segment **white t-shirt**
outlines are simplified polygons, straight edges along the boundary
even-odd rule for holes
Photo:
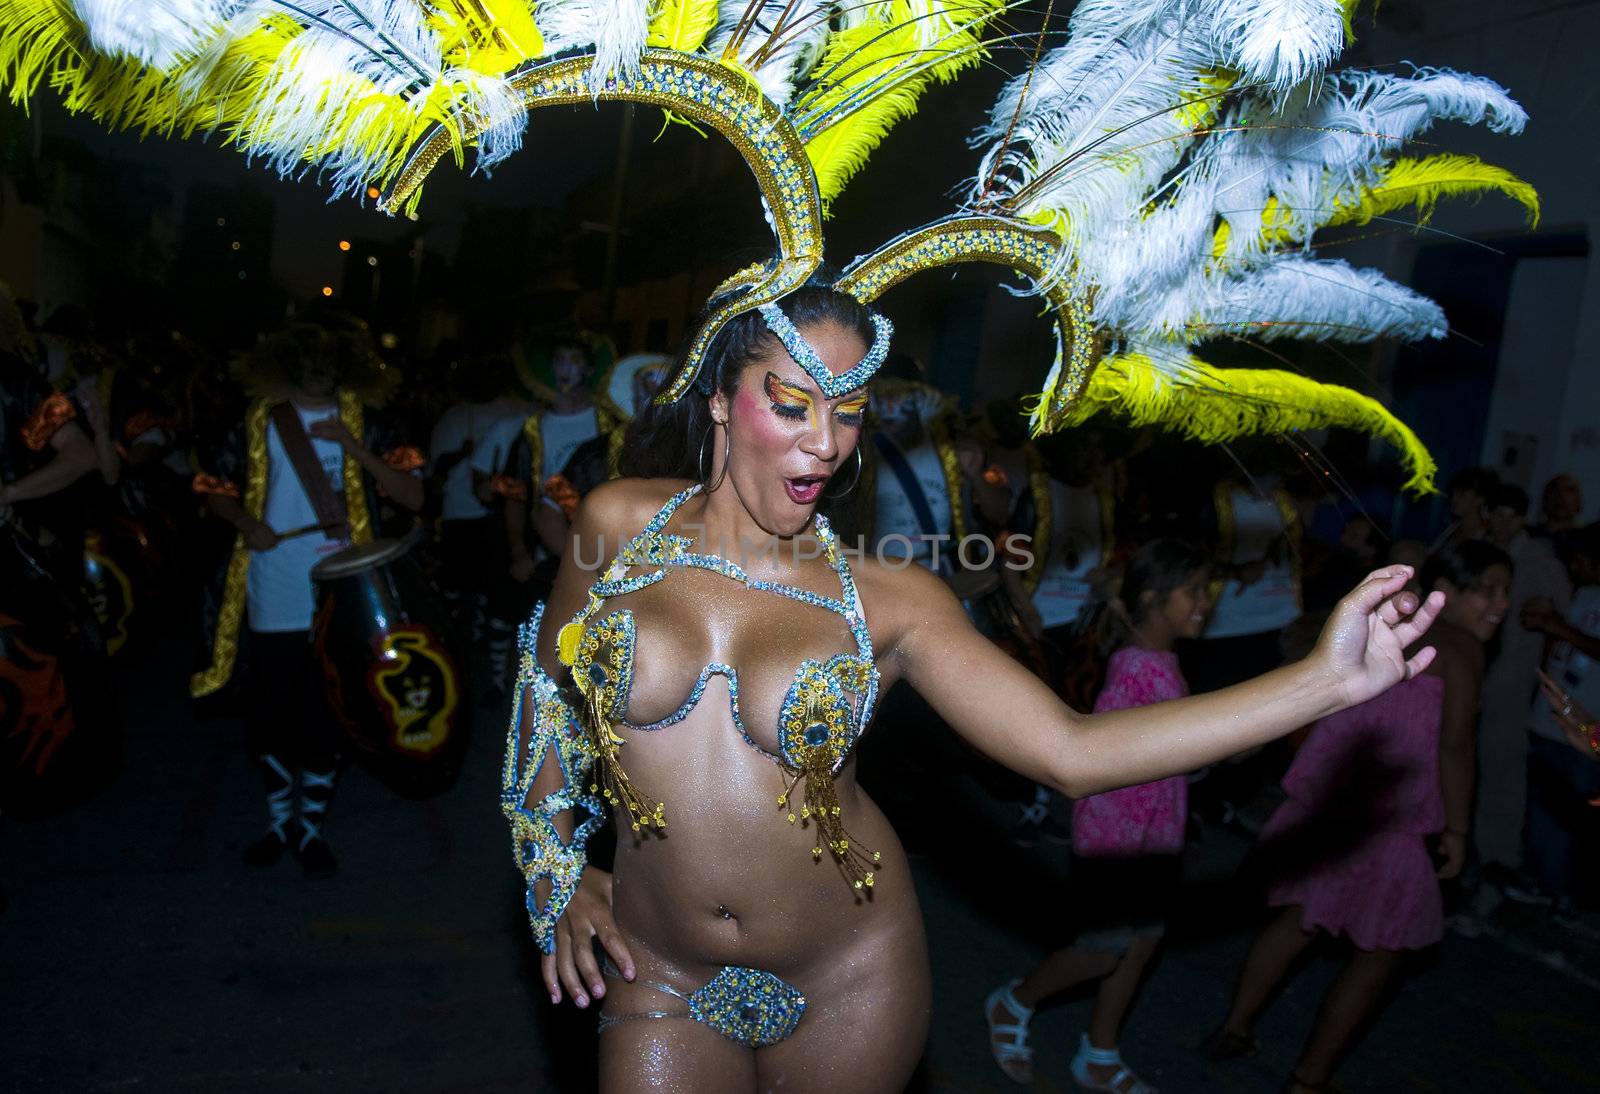
[[[595,409],[591,406],[572,414],[545,413],[541,420],[541,434],[543,445],[543,465],[540,482],[561,472],[577,448],[598,435],[598,421]]]
[[[313,532],[283,541],[269,551],[251,553],[247,582],[248,624],[253,631],[273,633],[310,630],[314,607],[310,571],[322,559],[348,545],[348,540],[335,540],[322,532]],[[267,429],[268,479],[263,522],[281,534],[317,523],[318,518],[288,456],[274,422],[269,419]],[[334,492],[342,493],[343,450],[338,443],[307,436]],[[336,407],[306,409],[295,405],[303,426],[338,415]]]
[[[1048,549],[1050,553],[1033,599],[1045,627],[1065,625],[1075,620],[1092,595],[1091,574],[1104,560],[1105,529],[1099,493],[1093,489],[1072,487],[1053,479],[1050,486],[1052,537],[1049,545],[1034,544],[1032,550]]]
[[[1281,561],[1267,563],[1259,579],[1243,588],[1237,580],[1228,580],[1222,587],[1204,633],[1205,638],[1233,637],[1278,631],[1300,617],[1299,592],[1293,563],[1287,556],[1292,546],[1281,541],[1287,535],[1282,512],[1272,493],[1263,498],[1239,487],[1232,491],[1234,553],[1231,561],[1238,563],[1261,559],[1275,547]]]
[[[880,459],[876,476],[875,527],[876,547],[886,557],[905,558],[908,554],[926,568],[938,570],[938,551],[941,545],[921,538],[925,530],[897,474],[887,459]],[[915,448],[901,451],[921,489],[933,518],[936,533],[948,536],[952,530],[950,506],[943,469],[936,447],[931,441],[926,440]],[[909,552],[905,540],[897,538],[884,541],[891,536],[905,536],[912,542]]]
[[[480,447],[486,444],[491,431],[503,421],[509,420],[519,427],[526,413],[526,408],[507,399],[475,404],[459,403],[448,408],[436,424],[431,437],[430,452],[435,459],[458,451],[469,441],[473,444],[473,453],[453,464],[443,481],[441,517],[446,520],[472,520],[487,516],[489,511],[479,500],[473,487],[473,462]]]
[[[1600,712],[1600,671],[1596,670],[1596,662],[1564,641],[1552,642],[1546,665],[1547,673],[1570,694],[1574,702],[1592,713]],[[1589,635],[1600,635],[1600,586],[1583,586],[1575,592],[1566,613],[1566,619],[1576,630]],[[1564,742],[1566,738],[1542,693],[1537,693],[1528,719],[1535,734]]]
[[[561,471],[579,445],[598,435],[598,420],[593,406],[572,414],[545,413],[541,416],[540,429],[543,451],[539,483]],[[496,422],[487,432],[476,448],[471,459],[471,468],[485,475],[504,474],[511,449],[522,434],[525,415]]]

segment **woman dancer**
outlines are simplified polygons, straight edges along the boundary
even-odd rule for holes
[[[993,1051],[1005,1075],[1022,1084],[1033,1081],[1032,1050],[1027,1043],[1029,1020],[1043,999],[1089,979],[1100,981],[1092,1018],[1071,1065],[1073,1079],[1083,1089],[1143,1094],[1153,1091],[1126,1067],[1117,1049],[1119,1031],[1164,931],[1162,920],[1177,880],[1187,816],[1187,780],[1178,775],[1081,799],[1073,807],[1074,862],[1070,881],[1077,899],[1071,904],[1080,932],[1072,945],[1048,955],[1026,978],[1001,986],[985,1000]],[[1156,540],[1140,548],[1127,562],[1117,595],[1108,605],[1109,623],[1122,639],[1109,661],[1105,684],[1096,701],[1095,712],[1129,709],[1188,696],[1189,691],[1172,648],[1176,639],[1197,637],[1204,627],[1210,605],[1208,556],[1197,548],[1172,540]]]
[[[569,995],[581,1008],[603,999],[600,1076],[602,1089],[900,1090],[916,1064],[928,1025],[931,992],[925,941],[906,860],[884,817],[856,785],[851,750],[881,692],[903,679],[967,740],[1023,775],[1076,797],[1168,777],[1248,748],[1378,694],[1430,665],[1431,648],[1405,658],[1443,604],[1403,594],[1408,568],[1379,570],[1341,603],[1311,658],[1223,692],[1137,710],[1080,716],[975,631],[944,584],[922,568],[849,561],[817,508],[837,471],[837,495],[853,485],[867,380],[887,350],[888,324],[847,296],[815,283],[733,321],[711,342],[699,383],[674,405],[654,406],[631,426],[622,478],[584,499],[548,607],[528,627],[503,799],[530,890],[528,905],[552,1002]],[[600,821],[583,812],[609,812],[623,822],[614,873],[584,867],[580,841]]]
[[[1287,1088],[1304,1093],[1325,1090],[1338,1061],[1376,1009],[1404,951],[1435,945],[1444,933],[1439,880],[1458,876],[1464,861],[1475,767],[1474,733],[1486,642],[1493,637],[1507,609],[1511,567],[1506,553],[1482,541],[1458,540],[1438,550],[1421,569],[1421,586],[1449,597],[1432,637],[1440,653],[1427,672],[1314,725],[1283,782],[1289,798],[1264,828],[1258,849],[1270,877],[1267,904],[1282,909],[1258,937],[1245,961],[1226,1022],[1205,1044],[1207,1054],[1219,1060],[1255,1051],[1249,1030],[1296,959],[1321,935],[1345,936],[1352,945],[1348,963],[1326,996]],[[1424,839],[1439,832],[1440,866],[1431,863]]]

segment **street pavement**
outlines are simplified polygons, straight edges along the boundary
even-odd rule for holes
[[[10,898],[0,921],[0,1084],[15,1091],[583,1091],[593,1087],[594,1017],[544,1003],[497,797],[503,714],[484,710],[477,719],[468,764],[456,786],[426,802],[399,799],[359,767],[342,779],[327,828],[341,864],[336,876],[311,881],[290,860],[265,870],[244,867],[237,853],[265,824],[260,788],[236,720],[195,721],[172,657],[148,655],[118,675],[128,714],[128,765],[108,792],[54,820],[0,824],[0,881]],[[1348,1091],[1540,1092],[1600,1089],[1600,997],[1586,972],[1519,933],[1493,929],[1473,939],[1455,935],[1408,966],[1406,979],[1338,1078]],[[1004,814],[962,774],[903,799],[944,797],[952,808],[906,834],[930,935],[935,987],[933,1034],[914,1089],[941,1093],[1016,1090],[992,1064],[980,1010],[984,994],[1056,945],[1069,902],[1094,898],[1059,879],[1062,849],[1016,850],[1003,837]],[[1338,964],[1335,952],[1312,957],[1259,1025],[1260,1056],[1216,1066],[1194,1050],[1222,1015],[1258,909],[1229,878],[1248,844],[1229,833],[1209,832],[1193,853],[1171,935],[1124,1032],[1123,1053],[1147,1081],[1167,1091],[1274,1092],[1282,1084]],[[1090,1005],[1083,993],[1046,1008],[1035,1021],[1040,1091],[1072,1090],[1068,1064]]]

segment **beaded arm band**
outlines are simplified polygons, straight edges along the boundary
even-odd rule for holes
[[[500,807],[511,824],[514,858],[526,881],[526,904],[531,930],[542,953],[552,954],[555,946],[554,928],[575,892],[586,864],[586,842],[605,820],[604,804],[586,791],[595,756],[574,712],[551,677],[538,666],[536,653],[538,630],[544,607],[542,602],[518,632],[519,668],[507,739]],[[537,802],[532,801],[535,781],[552,755],[559,765],[563,785]],[[570,840],[563,839],[554,819],[562,813],[570,814],[575,826]],[[541,908],[536,885],[547,881],[551,892]]]

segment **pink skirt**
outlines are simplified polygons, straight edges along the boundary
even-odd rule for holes
[[[1315,814],[1292,798],[1279,808],[1262,832],[1258,851],[1268,875],[1267,903],[1273,907],[1301,906],[1301,928],[1347,936],[1359,949],[1409,950],[1438,944],[1444,932],[1440,887],[1423,835],[1381,830],[1360,830],[1325,814]]]

